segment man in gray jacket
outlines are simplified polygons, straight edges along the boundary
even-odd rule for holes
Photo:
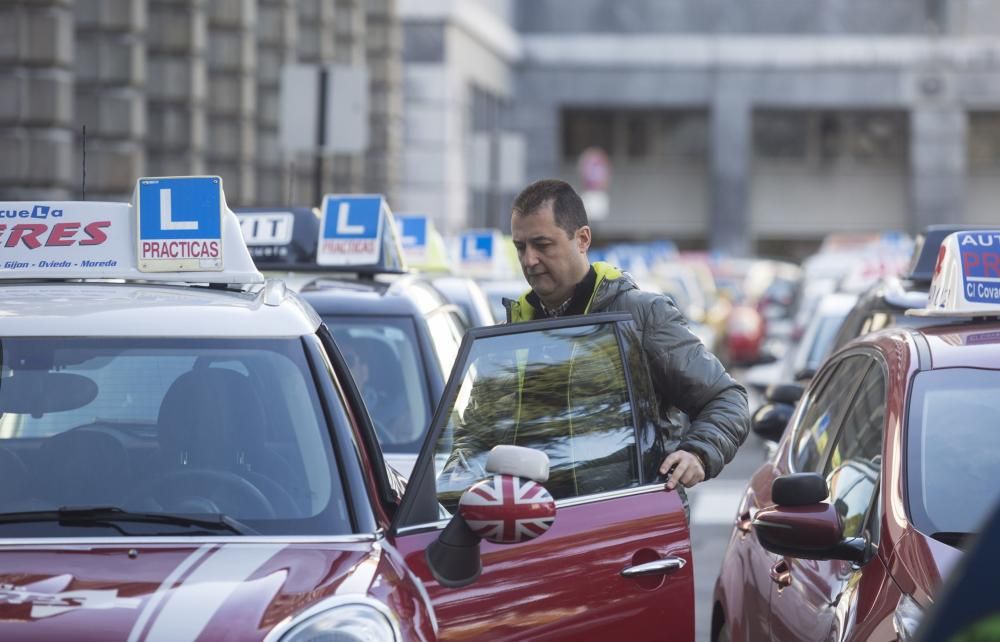
[[[576,314],[621,311],[632,313],[642,337],[642,344],[664,423],[670,425],[666,414],[673,406],[685,412],[692,421],[685,433],[671,436],[677,448],[664,459],[658,471],[663,475],[671,474],[666,485],[689,487],[718,475],[732,458],[749,433],[749,412],[746,392],[688,328],[684,318],[669,297],[640,291],[629,275],[606,263],[590,263],[586,254],[592,241],[584,203],[568,183],[558,180],[540,180],[526,187],[514,202],[511,226],[513,239],[525,277],[533,289],[515,301],[507,301],[508,323]]]

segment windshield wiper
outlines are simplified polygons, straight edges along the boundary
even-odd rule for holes
[[[115,506],[66,506],[55,510],[0,513],[0,524],[53,521],[65,525],[88,526],[110,526],[124,535],[128,535],[115,522],[125,522],[159,524],[203,529],[209,531],[223,531],[241,535],[255,535],[259,533],[247,525],[221,513],[198,517],[180,514],[132,512]]]

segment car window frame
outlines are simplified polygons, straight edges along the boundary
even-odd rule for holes
[[[396,534],[411,533],[442,528],[448,520],[442,520],[437,508],[437,497],[433,465],[436,445],[447,424],[447,415],[450,411],[462,382],[460,377],[455,376],[457,368],[453,367],[436,409],[402,501],[392,520],[390,532]],[[618,330],[619,324],[634,321],[632,315],[623,311],[569,316],[507,324],[469,328],[463,338],[455,364],[466,364],[474,342],[479,339],[515,334],[525,334],[542,330],[592,325],[613,324],[624,370],[628,371],[628,364],[624,361],[623,348]],[[640,471],[640,485],[632,488],[591,495],[563,499],[557,502],[557,506],[572,505],[596,498],[628,492],[648,492],[648,487],[644,490]],[[633,400],[635,391],[630,378],[626,377],[634,424],[637,419]],[[636,451],[640,451],[637,434],[636,434]],[[432,514],[437,516],[433,519],[428,518]],[[420,518],[421,513],[427,517]]]
[[[809,472],[821,472],[824,468],[840,430],[842,420],[854,399],[864,377],[858,379],[850,389],[849,399],[838,412],[836,416],[832,416],[830,420],[830,433],[831,437],[820,456],[817,464],[818,470],[800,470],[795,463],[796,446],[803,427],[802,421],[807,412],[811,409],[811,405],[820,394],[826,391],[837,369],[849,358],[857,356],[863,356],[864,350],[851,350],[828,358],[814,378],[816,385],[810,387],[796,411],[794,418],[794,430],[790,432],[785,462],[788,471],[792,473]],[[864,369],[864,374],[867,375],[868,369]]]
[[[885,407],[883,412],[882,459],[883,465],[886,460],[884,455],[888,416],[889,371],[888,366],[883,354],[876,350],[864,347],[860,347],[844,356],[863,355],[871,357],[872,361],[854,389],[851,401],[840,418],[830,445],[824,456],[822,470],[826,470],[832,456],[834,446],[839,442],[844,426],[844,421],[858,394],[861,385],[872,369],[878,368],[883,380],[883,396],[885,400]],[[874,490],[862,518],[863,527],[861,533],[867,540],[871,548],[876,548],[880,541],[880,529],[877,519],[878,513],[876,509],[880,506],[884,467],[880,466],[879,473],[874,486]]]

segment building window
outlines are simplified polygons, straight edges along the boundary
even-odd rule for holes
[[[808,156],[809,116],[806,112],[763,112],[755,114],[753,120],[753,145],[756,156],[767,159],[803,161]]]
[[[809,165],[824,166],[840,163],[854,164],[875,163],[903,163],[908,147],[908,125],[904,112],[855,111],[851,112],[829,111],[765,110],[756,112],[753,119],[753,142],[755,156],[763,159],[792,161]]]
[[[650,130],[651,120],[648,114],[641,113],[626,115],[626,154],[629,159],[642,159],[649,155],[650,149]]]
[[[563,157],[574,162],[587,147],[599,147],[610,155],[614,152],[614,112],[609,110],[565,110],[563,114],[562,122],[563,146]]]
[[[705,111],[681,110],[630,110],[568,109],[562,113],[563,158],[573,163],[587,147],[599,147],[614,158],[636,161],[703,161],[708,155],[708,123]]]
[[[694,161],[704,162],[708,156],[708,121],[707,114],[702,111],[669,111],[663,113],[661,117],[662,129],[662,138],[664,142],[663,154],[666,159],[683,161],[687,162]]]
[[[967,163],[969,171],[1000,170],[1000,112],[974,112],[969,114],[967,134]]]

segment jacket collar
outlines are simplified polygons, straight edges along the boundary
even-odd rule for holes
[[[585,314],[593,309],[601,310],[619,292],[637,287],[630,277],[619,269],[605,262],[593,262],[591,268],[596,275],[592,293],[583,311]],[[504,301],[507,312],[507,323],[533,320],[537,317],[536,310],[531,300],[534,296],[532,291],[528,291],[515,301],[508,299]]]

